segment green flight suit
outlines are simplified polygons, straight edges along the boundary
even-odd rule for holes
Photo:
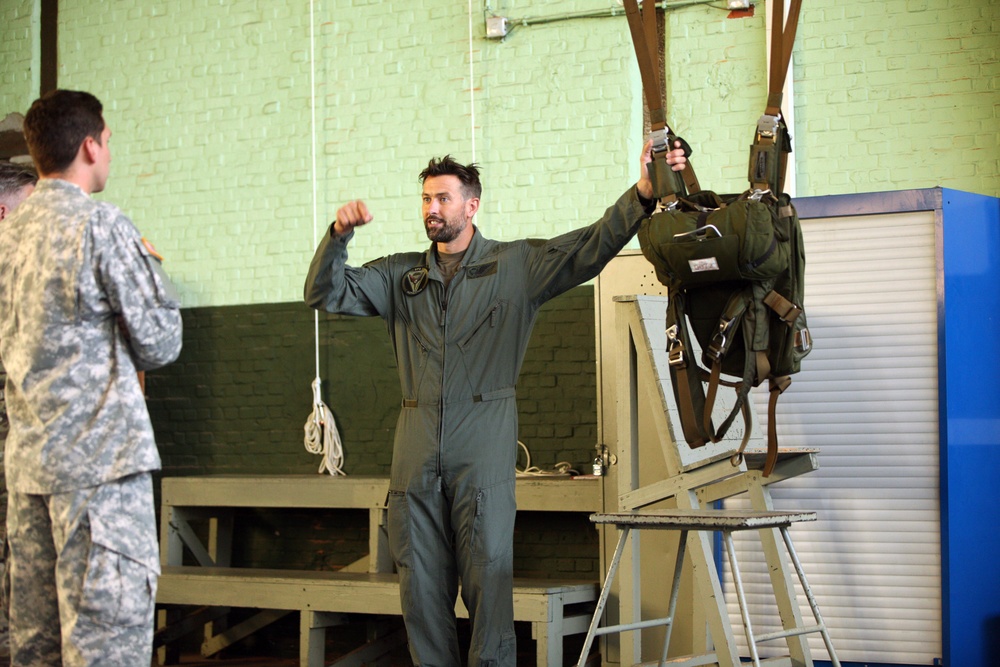
[[[454,608],[459,578],[473,628],[468,665],[514,667],[516,658],[512,594],[517,416],[515,385],[539,307],[548,300],[596,276],[636,232],[649,211],[631,187],[595,224],[546,240],[497,241],[484,238],[477,229],[455,276],[446,289],[433,251],[393,254],[357,268],[347,266],[347,244],[354,232],[339,237],[331,227],[317,249],[306,280],[305,301],[311,307],[335,313],[383,317],[393,342],[403,398],[394,441],[388,514],[390,548],[400,576],[402,608],[414,664],[426,666],[457,667],[461,664],[456,637]]]

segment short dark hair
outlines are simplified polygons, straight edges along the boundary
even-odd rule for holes
[[[457,176],[462,184],[462,191],[466,199],[481,197],[482,187],[479,176],[480,174],[478,165],[474,163],[463,165],[454,160],[449,154],[439,159],[432,158],[425,169],[418,175],[422,184],[429,177],[449,175]]]
[[[29,165],[20,164],[4,161],[0,161],[0,198],[5,197],[22,189],[23,187],[37,183],[38,176],[34,168]]]
[[[93,95],[87,92],[56,89],[47,93],[32,104],[24,119],[23,128],[29,151],[40,173],[45,175],[65,170],[75,159],[82,143],[89,135],[99,143],[105,126],[102,103]]]

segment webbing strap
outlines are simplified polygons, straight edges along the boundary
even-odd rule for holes
[[[656,67],[658,60],[658,54],[656,50],[657,38],[655,11],[655,2],[644,2],[641,16],[637,0],[625,0],[624,5],[640,72],[642,84],[650,114],[651,128],[654,131],[666,128],[666,120]]]
[[[784,0],[772,0],[772,36],[769,81],[769,93],[765,114],[776,115],[780,113],[783,86],[790,63],[802,0],[792,0],[786,22],[784,7]]]
[[[662,41],[656,26],[656,0],[645,0],[640,11],[637,0],[624,0],[624,5],[642,82],[643,90],[650,116],[650,128],[654,143],[653,150],[653,161],[649,166],[650,177],[653,183],[655,198],[673,201],[687,192],[694,193],[702,191],[693,167],[689,159],[681,172],[674,172],[666,162],[665,155],[675,148],[674,141],[681,140],[687,154],[691,153],[685,141],[676,136],[666,122],[665,91],[661,91],[658,72],[659,58],[657,45]]]
[[[682,427],[686,442],[693,448],[702,447],[708,440],[697,428],[698,423],[696,417],[687,374],[688,370],[686,366],[679,366],[674,368],[677,374],[678,404]]]
[[[776,428],[776,408],[778,396],[786,390],[791,383],[790,377],[786,376],[770,379],[769,384],[768,421],[767,452],[763,473],[764,478],[770,476],[777,460],[778,452],[778,440]]]
[[[696,416],[695,397],[693,391],[702,392],[697,365],[690,357],[690,352],[686,342],[688,338],[684,321],[684,315],[678,304],[681,300],[680,295],[674,293],[669,296],[666,315],[668,346],[667,350],[669,367],[676,393],[677,402],[685,441],[693,448],[701,447],[709,441],[707,435],[701,431]],[[699,395],[700,402],[703,408],[703,395]]]
[[[771,53],[767,101],[764,113],[759,120],[751,153],[749,172],[750,185],[753,190],[770,190],[776,195],[783,190],[788,153],[791,149],[786,126],[781,111],[783,85],[790,63],[802,0],[792,0],[786,23],[783,0],[772,0]]]
[[[747,355],[744,370],[744,377],[738,382],[729,382],[721,379],[721,358],[728,347],[724,342],[719,348],[721,355],[715,359],[710,371],[704,371],[690,355],[690,345],[686,344],[690,337],[683,308],[680,304],[683,300],[676,292],[668,296],[667,313],[668,363],[676,393],[679,415],[685,439],[692,448],[700,447],[708,442],[717,443],[724,437],[737,416],[742,413],[745,426],[743,447],[749,439],[750,424],[748,409],[749,391],[754,382],[754,365],[761,363],[754,355]],[[736,400],[730,412],[717,429],[713,427],[712,418],[719,385],[736,388]],[[735,326],[741,318],[746,305],[740,299],[732,298],[727,306],[738,311],[733,320]],[[701,386],[703,381],[707,386],[707,390]],[[698,401],[693,394],[698,391]]]
[[[802,312],[802,308],[796,305],[777,292],[773,290],[764,297],[763,302],[784,322],[790,326],[794,323]]]
[[[718,388],[720,382],[721,366],[721,360],[716,360],[711,367],[710,375],[706,392],[705,406],[703,414],[703,428],[705,432],[709,434],[713,442],[718,442],[718,438],[712,427],[712,416]]]

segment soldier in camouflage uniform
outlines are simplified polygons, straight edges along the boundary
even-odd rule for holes
[[[25,199],[31,194],[37,181],[37,174],[33,167],[4,161],[0,161],[0,222],[9,215]],[[0,444],[6,438],[7,426],[7,417],[3,386],[6,378],[6,373],[0,361]],[[5,509],[6,503],[1,503]]]
[[[0,226],[0,353],[7,371],[6,397],[10,428],[4,453],[10,497],[8,515],[11,657],[13,665],[106,665],[133,667],[149,665],[158,564],[151,472],[161,465],[136,371],[159,367],[176,359],[181,347],[180,305],[155,253],[119,208],[89,196],[104,189],[110,167],[109,137],[100,102],[87,92],[56,90],[35,101],[24,120],[25,137],[41,178],[33,194]]]
[[[0,222],[9,215],[25,199],[31,194],[38,179],[36,171],[32,166],[7,162],[0,162]],[[2,550],[0,557],[0,581],[4,581],[7,555],[6,532],[7,495],[5,475],[0,461],[0,526]],[[0,452],[7,437],[8,425],[4,387],[6,380],[6,372],[0,359]],[[6,596],[0,586],[0,606],[4,611],[0,623],[0,655],[6,656],[8,652],[6,607]]]

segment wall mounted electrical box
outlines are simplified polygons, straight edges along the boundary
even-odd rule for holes
[[[506,36],[508,32],[507,19],[504,17],[488,17],[486,20],[486,37],[492,39],[500,39]]]

